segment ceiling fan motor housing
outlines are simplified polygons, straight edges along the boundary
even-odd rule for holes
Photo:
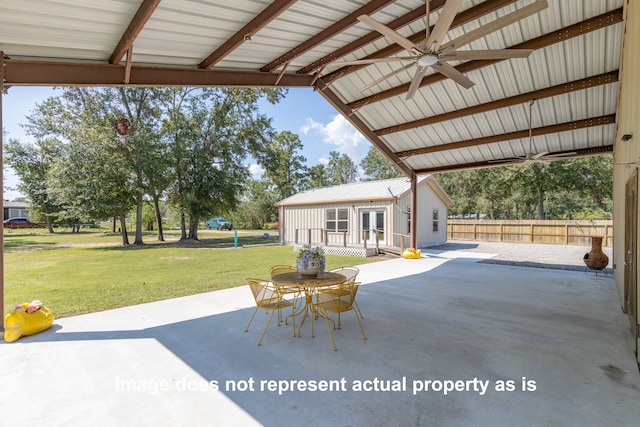
[[[423,56],[419,57],[417,61],[417,65],[421,67],[431,66],[437,63],[438,59],[436,55],[429,53]]]

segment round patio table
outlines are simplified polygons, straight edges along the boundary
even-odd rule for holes
[[[345,276],[341,274],[333,272],[325,272],[321,273],[316,276],[305,276],[295,271],[292,271],[273,275],[272,280],[276,285],[284,287],[294,287],[314,289],[319,287],[336,285],[342,283],[346,280]]]
[[[286,288],[295,288],[305,293],[305,305],[299,312],[293,314],[296,316],[304,312],[303,318],[299,326],[297,337],[301,336],[300,331],[309,313],[312,309],[313,294],[317,292],[323,288],[338,285],[346,281],[346,277],[341,274],[333,272],[325,272],[321,273],[316,276],[305,276],[295,271],[273,275],[271,280],[276,286]]]

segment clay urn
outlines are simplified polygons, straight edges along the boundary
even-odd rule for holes
[[[607,255],[602,251],[602,245],[603,237],[597,237],[593,236],[595,237],[591,237],[592,243],[591,251],[584,255],[583,259],[587,267],[593,270],[601,270],[605,268],[608,264],[609,260]]]

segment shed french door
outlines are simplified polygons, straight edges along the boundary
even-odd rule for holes
[[[385,210],[366,210],[360,212],[360,221],[362,233],[361,238],[362,241],[367,241],[368,244],[375,244],[376,240],[376,230],[378,233],[379,240],[384,242],[386,230],[385,229]]]

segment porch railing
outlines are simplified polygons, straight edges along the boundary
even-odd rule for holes
[[[399,237],[400,242],[400,246],[399,246],[401,251],[405,251],[403,250],[408,247],[408,242],[410,242],[410,235],[397,233],[392,233],[393,239],[394,243],[395,242],[397,237]]]
[[[294,244],[306,244],[310,245],[315,244],[320,244],[325,246],[340,245],[344,247],[348,247],[348,242],[347,238],[348,232],[344,231],[335,232],[320,228],[308,228],[304,229],[295,229],[294,240]],[[362,246],[365,250],[368,249],[368,242],[370,239],[371,230],[360,230],[359,234],[362,238],[362,244],[354,243],[350,246]],[[384,231],[380,230],[375,230],[375,245],[376,253],[379,253],[380,239],[380,234]],[[329,237],[335,237],[332,239]]]

